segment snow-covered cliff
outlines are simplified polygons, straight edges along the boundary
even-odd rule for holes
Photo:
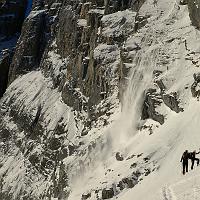
[[[185,149],[198,150],[200,146],[199,127],[199,97],[200,35],[198,22],[200,1],[155,0],[138,0],[108,1],[98,0],[78,1],[70,0],[50,1],[34,0],[31,12],[25,21],[11,61],[7,75],[8,87],[0,101],[0,155],[0,195],[3,200],[31,199],[86,200],[106,199],[141,200],[157,200],[187,199],[198,198],[198,168],[183,177],[181,171],[180,156]]]

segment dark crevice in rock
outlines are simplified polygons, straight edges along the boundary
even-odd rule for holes
[[[5,50],[3,53],[3,57],[0,61],[0,97],[2,97],[6,90],[7,89],[8,79],[9,70],[13,54],[14,53],[8,50]]]

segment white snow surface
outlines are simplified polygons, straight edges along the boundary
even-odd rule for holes
[[[38,106],[42,106],[42,111],[44,114],[43,119],[44,125],[47,129],[51,130],[55,128],[61,118],[63,118],[63,122],[65,123],[67,122],[75,128],[76,131],[75,124],[73,114],[70,107],[63,103],[60,94],[57,89],[53,89],[52,83],[49,79],[45,79],[40,71],[33,71],[26,75],[19,78],[14,82],[10,86],[5,95],[6,102],[3,102],[9,104],[10,99],[6,95],[11,95],[15,99],[15,103],[11,106],[16,107],[20,106],[18,112],[21,116],[21,112],[28,113],[36,114]],[[23,98],[23,106],[21,106]]]
[[[44,14],[45,10],[40,10],[34,11],[35,10],[31,11],[26,19],[27,20],[31,20],[38,16],[42,14]]]
[[[135,19],[136,13],[129,10],[124,10],[126,11],[120,11],[112,14],[106,15],[102,18],[103,27],[102,34],[109,37],[109,36],[113,36],[117,37],[123,34],[123,32],[130,30],[133,31]]]
[[[68,62],[68,60],[66,59],[62,59],[61,56],[54,51],[53,50],[48,52],[48,57],[47,61],[49,66],[51,66],[51,69],[49,70],[52,76],[52,77],[57,78],[62,75],[67,73],[66,66]],[[55,44],[51,45],[54,46],[54,45]]]

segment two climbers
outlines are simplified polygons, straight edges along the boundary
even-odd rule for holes
[[[181,159],[180,163],[181,162],[182,162],[183,170],[183,174],[184,176],[185,172],[188,172],[188,160],[190,159],[192,164],[191,165],[191,170],[193,170],[195,161],[197,162],[197,166],[198,166],[200,161],[197,157],[196,159],[196,154],[199,154],[200,152],[197,153],[196,151],[190,152],[187,151],[189,150],[185,150],[185,151],[182,156]]]

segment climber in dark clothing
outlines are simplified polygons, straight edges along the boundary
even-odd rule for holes
[[[189,155],[188,150],[185,150],[185,151],[182,156],[181,159],[180,163],[181,162],[182,162],[183,170],[183,174],[184,176],[185,172],[188,172],[188,163]]]
[[[190,158],[192,163],[191,168],[192,171],[194,166],[195,161],[197,161],[197,167],[199,165],[199,161],[200,161],[197,157],[196,159],[196,154],[199,154],[200,152],[196,153],[198,152],[195,151],[191,152],[189,158]]]

